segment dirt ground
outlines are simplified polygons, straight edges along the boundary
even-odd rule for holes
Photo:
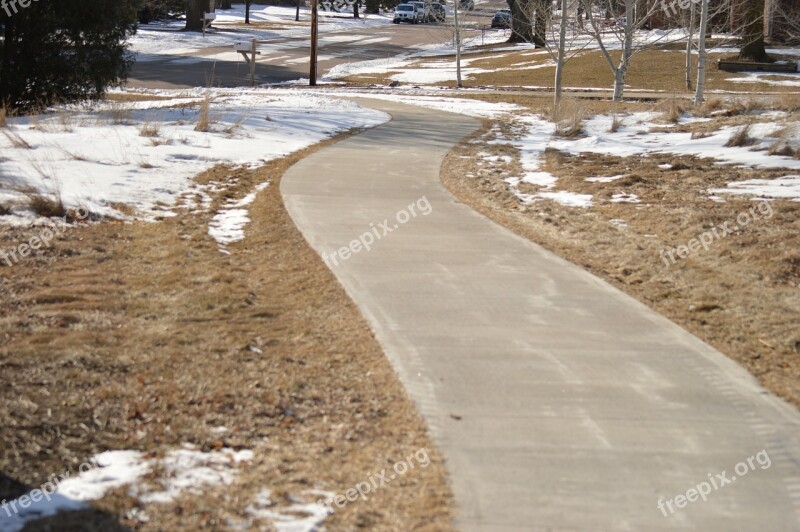
[[[85,511],[65,514],[27,526],[29,530],[188,530],[267,529],[268,525],[245,511],[262,489],[271,489],[272,510],[280,510],[312,489],[341,493],[420,449],[427,449],[433,461],[428,468],[415,468],[365,499],[351,502],[328,518],[327,529],[450,530],[453,504],[443,464],[413,406],[364,320],[318,256],[309,248],[283,208],[278,186],[281,174],[311,148],[256,170],[218,167],[198,177],[199,182],[217,181],[229,187],[216,196],[211,212],[181,214],[156,223],[108,221],[71,228],[41,252],[11,267],[0,263],[0,382],[0,499],[12,499],[103,451],[135,449],[156,457],[189,442],[201,449],[252,449],[255,455],[230,486],[214,487],[198,495],[184,495],[172,503],[144,505],[125,488],[118,489]],[[230,255],[222,254],[207,233],[212,212],[229,198],[239,199],[265,180],[272,182],[254,201],[245,241],[230,245]],[[36,230],[1,229],[0,249],[9,248],[35,234]]]
[[[495,136],[487,133],[495,126],[511,137],[516,132],[510,123],[486,121],[484,129],[460,144],[444,161],[442,181],[458,198],[490,218],[602,278],[676,322],[747,368],[765,387],[800,408],[800,203],[780,200],[770,202],[771,217],[758,211],[749,224],[737,227],[737,216],[760,204],[747,197],[726,196],[724,204],[709,200],[707,188],[724,187],[727,182],[756,178],[772,178],[786,175],[787,171],[738,168],[691,156],[659,155],[624,157],[586,153],[576,156],[548,150],[543,168],[558,177],[556,189],[594,195],[594,206],[588,209],[564,206],[546,199],[525,205],[509,191],[502,175],[523,175],[517,148],[509,144],[488,144]],[[676,262],[664,261],[661,252],[684,244],[726,221],[737,231]],[[638,194],[641,204],[611,202],[613,194]],[[585,177],[626,175],[611,183],[586,182]],[[480,151],[510,157],[490,164],[477,155]],[[735,123],[737,117],[722,117],[718,125]],[[699,131],[712,127],[707,123],[697,123]],[[800,117],[796,113],[786,120],[797,121]],[[532,186],[524,193],[538,190]]]

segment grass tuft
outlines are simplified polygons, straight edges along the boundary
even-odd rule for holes
[[[734,132],[725,144],[726,147],[739,147],[750,146],[756,143],[758,140],[750,136],[751,128],[751,124],[747,124]]]
[[[159,137],[161,124],[158,122],[145,122],[142,126],[139,135],[142,137],[151,138],[155,138]]]
[[[724,100],[717,98],[712,98],[705,101],[700,108],[700,112],[703,116],[707,116],[719,111],[724,108]]]
[[[688,106],[687,102],[675,98],[671,98],[663,102],[659,106],[661,111],[664,115],[665,119],[670,123],[677,124],[686,110]]]
[[[212,120],[210,115],[211,99],[210,95],[206,95],[200,104],[199,110],[198,121],[194,129],[195,131],[202,132],[208,132],[212,123]]]
[[[8,117],[7,111],[5,107],[0,107],[0,127],[7,127],[7,115]]]
[[[132,122],[133,110],[125,104],[121,102],[111,101],[108,106],[108,110],[106,114],[108,121],[113,125],[130,125]]]
[[[43,195],[38,193],[29,195],[28,200],[30,208],[38,215],[44,217],[63,217],[67,215],[67,211],[59,194],[53,197]]]
[[[623,125],[623,121],[618,115],[614,114],[613,117],[611,125],[609,129],[610,134],[611,133],[616,133]]]
[[[775,142],[768,150],[769,155],[783,156],[790,157],[794,156],[796,152],[794,148],[787,144],[782,144],[779,142]]]
[[[18,134],[12,131],[5,129],[2,132],[5,137],[9,140],[14,148],[23,149],[32,149],[32,146]]]
[[[556,135],[564,137],[574,137],[581,134],[583,130],[583,123],[589,114],[586,105],[575,99],[569,98],[565,98],[551,108],[551,120],[556,124]]]
[[[70,113],[62,112],[58,114],[57,119],[62,131],[65,132],[72,132],[74,129],[74,117]]]

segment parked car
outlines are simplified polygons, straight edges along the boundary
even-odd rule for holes
[[[441,3],[435,2],[430,5],[433,15],[433,20],[440,22],[444,22],[446,19],[446,11],[444,7]]]
[[[433,20],[434,15],[429,3],[421,0],[413,0],[408,4],[415,6],[421,14],[420,19],[421,22],[429,22]]]
[[[510,10],[506,9],[503,9],[496,12],[491,21],[491,28],[498,28],[507,29],[511,28],[511,24],[512,20]]]
[[[406,4],[400,4],[396,6],[394,12],[393,23],[398,24],[402,22],[406,22],[416,24],[421,20],[421,14],[415,5],[408,3]]]
[[[476,7],[475,6],[474,0],[461,0],[460,3],[460,8],[466,10],[472,10]]]

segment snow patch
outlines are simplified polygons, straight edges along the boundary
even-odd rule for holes
[[[789,175],[774,179],[754,179],[729,183],[726,188],[713,189],[709,191],[712,194],[711,199],[718,198],[718,194],[743,195],[751,195],[759,198],[772,199],[780,199],[796,201],[800,201],[800,175]]]

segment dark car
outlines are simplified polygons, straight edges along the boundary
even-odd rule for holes
[[[501,28],[506,29],[511,28],[511,14],[510,10],[504,9],[495,13],[491,21],[491,28]]]
[[[465,10],[473,10],[475,7],[474,0],[461,0],[460,3],[460,7]]]
[[[444,6],[440,3],[432,3],[430,5],[433,15],[433,19],[438,22],[444,22],[446,18],[446,12]]]

